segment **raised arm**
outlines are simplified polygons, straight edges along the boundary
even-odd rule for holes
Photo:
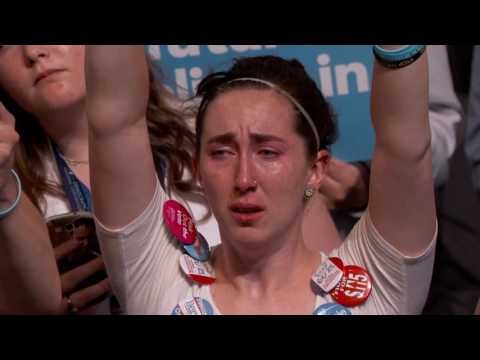
[[[62,295],[60,280],[52,247],[50,243],[48,231],[41,215],[28,198],[22,192],[17,206],[7,213],[3,214],[0,219],[0,314],[44,313],[57,313],[61,307]],[[19,138],[14,129],[14,119],[0,102],[0,210],[10,209],[14,203],[20,189],[15,177],[11,171],[13,163],[13,149]]]
[[[436,186],[442,186],[447,179],[449,170],[449,160],[456,148],[456,137],[455,128],[461,120],[463,115],[462,107],[455,93],[448,58],[446,45],[427,45],[429,71],[429,118],[432,139],[431,144],[432,152],[433,175]],[[348,233],[355,222],[354,216],[349,214],[349,211],[355,211],[367,207],[369,184],[369,162],[348,163],[332,158],[327,169],[327,176],[323,182],[320,191],[325,197],[330,209],[341,210],[335,214],[343,231]],[[344,224],[344,219],[352,219]]]
[[[127,224],[143,211],[154,194],[155,184],[155,169],[148,136],[147,127],[145,119],[148,101],[149,83],[148,69],[143,45],[88,45],[86,50],[87,113],[89,122],[89,140],[91,163],[91,183],[96,216],[105,225],[111,227],[120,227]]]
[[[376,143],[374,152],[370,187],[369,210],[373,223],[386,240],[405,255],[414,256],[419,255],[425,251],[434,236],[436,224],[432,170],[431,139],[428,117],[428,72],[427,57],[425,52],[416,62],[400,69],[388,69],[375,60],[372,90],[372,119],[376,134]],[[401,45],[381,45],[386,49],[397,49]]]

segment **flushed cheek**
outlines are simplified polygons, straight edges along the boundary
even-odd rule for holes
[[[214,206],[213,202],[217,202],[217,198],[222,198],[228,199],[229,193],[231,191],[233,184],[230,176],[227,171],[222,171],[218,169],[212,170],[205,170],[201,171],[202,185],[203,189],[209,200],[211,206]]]
[[[274,204],[273,207],[279,211],[282,209],[288,208],[295,209],[303,203],[303,194],[306,183],[306,177],[304,173],[304,169],[302,169],[284,164],[272,164],[271,166],[265,167],[263,171],[258,173],[259,175],[259,182],[266,197]]]
[[[228,203],[231,194],[224,185],[218,182],[219,183],[209,183],[204,186],[204,192],[209,206],[212,210],[216,218],[219,220],[225,219],[229,215]]]
[[[257,168],[258,173],[262,173],[276,175],[274,176],[280,175],[288,171],[288,166],[282,163],[278,162],[265,162],[261,164],[257,164],[256,168]]]
[[[207,182],[224,182],[233,181],[235,174],[235,162],[226,160],[222,161],[212,159],[205,155],[203,156],[201,161],[198,165],[198,170],[204,184]]]
[[[257,180],[261,182],[265,182],[267,188],[274,188],[287,189],[290,191],[298,186],[303,186],[303,178],[301,175],[303,170],[296,168],[289,163],[281,162],[269,162],[269,163],[258,165],[255,169],[258,178]]]
[[[19,69],[11,69],[8,67],[2,68],[0,70],[0,87],[6,91],[10,94],[14,96],[19,93],[21,93],[26,89],[22,89],[26,86],[22,85],[27,83],[26,74]]]
[[[214,194],[221,193],[219,192],[226,193],[230,188],[231,190],[232,186],[231,181],[229,181],[224,174],[219,173],[215,175],[211,175],[205,179],[202,183],[204,190]]]
[[[31,104],[33,100],[34,96],[33,89],[26,86],[27,80],[23,79],[19,76],[18,78],[14,80],[14,86],[9,87],[7,86],[3,87],[5,90],[17,104],[28,111],[31,111]]]

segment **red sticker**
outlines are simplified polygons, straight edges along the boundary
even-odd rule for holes
[[[343,262],[340,258],[336,257],[330,257],[329,260],[333,262],[339,269],[343,270],[344,268],[344,266]]]
[[[210,285],[214,283],[216,279],[215,278],[198,275],[195,275],[191,274],[190,276],[192,280],[200,284],[205,285]]]
[[[168,228],[178,241],[185,245],[190,245],[194,243],[196,238],[197,233],[195,225],[187,209],[175,200],[169,200],[165,202],[163,209],[163,214],[164,220]]]
[[[209,285],[213,283],[216,279],[214,270],[208,262],[201,262],[192,258],[188,254],[184,254],[179,258],[181,270],[194,281],[203,285]]]
[[[347,307],[354,307],[362,304],[367,300],[371,293],[372,285],[371,277],[366,270],[358,266],[348,265],[344,267],[344,273],[343,277],[336,287],[329,293],[335,301]]]

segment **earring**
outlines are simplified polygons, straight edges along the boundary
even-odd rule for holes
[[[308,201],[313,197],[314,193],[314,189],[310,188],[306,188],[308,189],[305,189],[304,196],[304,200],[307,201]]]

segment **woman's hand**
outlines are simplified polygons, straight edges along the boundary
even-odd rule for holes
[[[96,304],[107,296],[111,290],[109,282],[107,278],[101,280],[93,285],[78,289],[78,286],[99,272],[105,269],[102,257],[98,257],[65,273],[61,274],[61,279],[62,293],[64,297],[61,309],[61,313],[66,314],[70,313],[87,314],[94,314],[94,306],[91,304]],[[61,261],[74,252],[79,250],[85,245],[74,238],[60,245],[54,249],[55,255],[57,262]]]
[[[19,136],[15,130],[15,120],[0,101],[0,209],[7,208],[15,199],[17,192],[15,181],[10,171],[13,167],[14,149],[19,140]]]

